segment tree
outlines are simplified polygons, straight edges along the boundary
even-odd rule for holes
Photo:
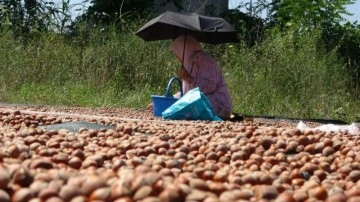
[[[342,58],[344,62],[344,66],[348,69],[349,75],[351,82],[349,88],[353,95],[360,99],[360,58],[359,54],[360,48],[360,26],[355,23],[351,24],[350,22],[342,23],[345,21],[342,15],[352,15],[347,12],[345,6],[352,4],[356,1],[352,0],[315,0],[311,1],[305,0],[299,0],[295,1],[291,0],[274,0],[271,4],[271,9],[272,27],[278,27],[280,31],[293,30],[297,31],[293,34],[300,35],[304,32],[312,32],[316,29],[320,29],[322,33],[321,38],[318,45],[325,48],[329,51],[336,50]]]
[[[0,25],[5,24],[10,27],[13,31],[15,35],[20,35],[29,33],[33,29],[45,29],[43,21],[39,15],[42,9],[42,1],[38,2],[35,0],[24,0],[24,2],[16,0],[4,0],[0,2]]]
[[[30,34],[34,31],[56,31],[62,33],[64,32],[65,28],[71,19],[70,9],[72,5],[70,5],[70,0],[61,0],[61,6],[57,8],[53,1],[41,0],[40,1],[34,0],[24,0],[23,2],[18,0],[2,0],[0,3],[0,28],[4,28],[4,26],[13,31],[14,36],[24,36]]]
[[[25,9],[22,6],[20,1],[12,0],[4,0],[0,2],[0,6],[1,12],[0,10],[1,16],[0,15],[1,19],[0,18],[1,23],[0,25],[3,27],[5,25],[9,28],[13,30],[14,33],[19,34],[23,32],[24,30]]]
[[[101,23],[109,24],[110,23],[119,22],[119,19],[126,15],[130,15],[132,19],[137,20],[149,16],[149,14],[158,14],[157,11],[161,12],[168,8],[174,9],[178,11],[198,11],[203,14],[204,13],[212,15],[218,14],[217,10],[222,11],[225,4],[227,10],[228,0],[222,0],[222,4],[215,4],[216,1],[192,0],[194,1],[182,0],[86,0],[92,4],[89,8],[85,16],[82,17],[83,19],[90,20],[96,24]]]
[[[234,25],[238,32],[241,38],[247,45],[251,46],[257,43],[262,41],[264,37],[264,33],[267,27],[268,16],[263,17],[265,12],[266,14],[269,7],[269,2],[265,0],[259,0],[255,2],[251,0],[247,2],[240,3],[233,9],[228,10],[222,17],[229,21],[233,25]]]
[[[344,14],[348,15],[349,14],[346,10],[345,6],[354,3],[354,0],[315,0],[311,1],[307,0],[299,0],[295,1],[291,0],[273,0],[270,4],[271,8],[270,10],[271,14],[270,14],[274,25],[276,25],[282,29],[292,28],[296,27],[298,31],[312,30],[319,27],[330,26],[337,24],[344,20],[342,16]]]
[[[265,20],[264,20],[256,15],[252,15],[248,13],[244,13],[237,9],[231,9],[221,16],[225,19],[231,24],[234,26],[238,33],[238,34],[242,41],[244,41],[246,45],[250,46],[254,45],[262,40],[264,36],[265,26],[266,25]]]
[[[96,23],[100,23],[109,24],[115,22],[122,17],[125,13],[130,13],[135,14],[132,16],[139,15],[136,17],[144,17],[147,13],[153,6],[153,0],[88,0],[92,5],[88,9],[87,13],[85,15],[85,19],[90,20]]]

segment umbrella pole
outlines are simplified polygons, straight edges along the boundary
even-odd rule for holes
[[[185,51],[186,39],[187,35],[185,31],[184,45],[183,48],[182,64],[182,66],[180,67],[184,68],[184,61]]]

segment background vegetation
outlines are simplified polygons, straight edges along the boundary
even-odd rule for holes
[[[143,108],[150,102],[151,96],[163,94],[168,81],[174,74],[179,65],[170,51],[170,41],[145,42],[133,33],[152,17],[149,11],[149,6],[137,7],[129,1],[122,1],[123,13],[113,8],[106,10],[106,5],[115,5],[108,1],[92,1],[92,5],[83,15],[73,19],[69,10],[73,5],[63,0],[61,8],[44,1],[21,1],[5,0],[0,3],[0,102],[103,107],[126,107]],[[251,12],[240,12],[239,8],[250,8],[246,3],[222,15],[237,28],[242,43],[213,46],[205,44],[205,48],[214,55],[222,67],[232,95],[235,112],[246,114],[311,118],[339,119],[351,122],[360,116],[360,25],[356,22],[351,23],[342,20],[341,14],[347,13],[343,6],[353,2],[344,0],[328,1],[296,1],[285,0],[281,5],[279,1],[259,1],[251,6]],[[269,11],[265,18],[260,16],[263,10]]]

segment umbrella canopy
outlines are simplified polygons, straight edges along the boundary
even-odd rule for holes
[[[212,44],[216,44],[234,42],[238,42],[237,33],[233,26],[228,23],[227,21],[222,18],[215,17],[211,17],[200,15],[196,13],[179,13],[168,11],[151,20],[142,27],[135,34],[140,37],[146,41],[151,41],[169,39],[174,39],[181,35],[190,35],[196,38],[200,42]]]

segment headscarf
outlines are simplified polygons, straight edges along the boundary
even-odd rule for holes
[[[200,51],[202,51],[202,47],[200,43],[193,37],[189,35],[183,35],[178,37],[173,41],[171,49],[178,58],[183,59],[183,64],[185,68],[189,71],[192,67],[191,66],[195,55]],[[185,46],[185,52],[183,52],[184,48]]]

